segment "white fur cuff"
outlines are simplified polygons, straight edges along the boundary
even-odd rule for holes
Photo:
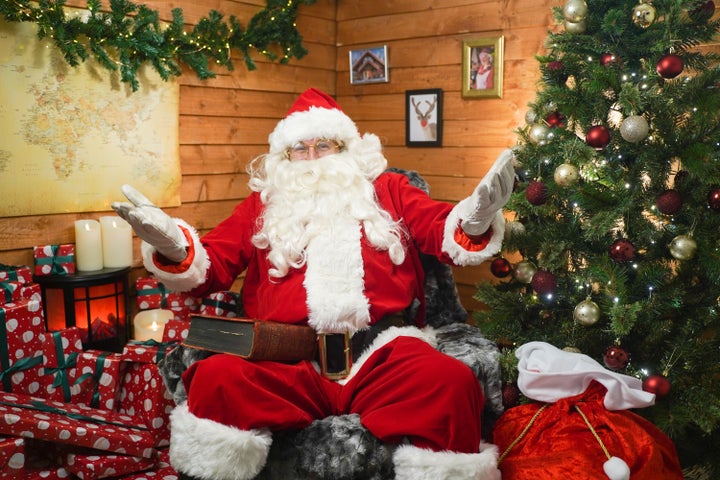
[[[249,480],[255,477],[264,467],[272,441],[271,433],[267,430],[242,430],[207,419],[200,418],[190,413],[185,402],[174,409],[171,415],[170,463],[176,470],[196,478],[206,480]]]
[[[393,455],[396,476],[394,480],[501,480],[501,473],[497,467],[498,451],[497,446],[490,444],[481,444],[479,454],[469,454],[450,452],[437,452],[408,445],[400,446]]]
[[[154,262],[153,256],[156,251],[153,246],[144,241],[142,243],[141,248],[144,266],[150,273],[154,274],[163,285],[172,291],[181,292],[190,290],[204,283],[207,271],[210,265],[209,257],[205,249],[200,242],[199,234],[194,228],[181,219],[175,218],[176,222],[190,233],[192,243],[190,247],[194,252],[194,258],[192,263],[187,270],[181,273],[172,273],[164,270]]]
[[[474,203],[470,196],[455,205],[446,219],[442,249],[447,252],[455,264],[461,266],[478,265],[489,259],[501,250],[505,232],[505,219],[501,209],[496,214],[491,224],[493,230],[491,238],[489,242],[484,249],[476,252],[466,250],[455,241],[455,233],[460,224],[461,220],[468,217],[474,208]]]

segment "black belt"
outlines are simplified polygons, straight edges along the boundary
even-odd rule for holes
[[[386,316],[368,328],[357,332],[351,336],[347,333],[327,334],[320,334],[318,353],[322,375],[332,380],[342,379],[348,376],[353,363],[357,361],[360,355],[381,332],[393,326],[400,327],[409,325],[405,313],[399,313]]]

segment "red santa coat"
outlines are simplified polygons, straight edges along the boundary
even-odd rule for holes
[[[405,261],[400,265],[393,265],[386,251],[378,251],[363,237],[360,242],[363,267],[361,274],[364,284],[363,293],[367,299],[371,324],[388,314],[400,312],[417,299],[424,303],[422,287],[423,272],[417,251],[438,257],[443,262],[464,265],[481,263],[499,250],[504,232],[504,220],[500,211],[491,228],[481,241],[471,247],[474,252],[467,249],[468,243],[458,227],[460,219],[473,206],[462,202],[455,206],[431,199],[424,191],[411,185],[404,175],[393,173],[383,173],[374,182],[379,204],[396,220],[400,220],[409,235],[404,239],[407,250]],[[145,250],[146,265],[168,288],[182,290],[191,289],[192,295],[199,296],[229,288],[237,277],[246,270],[242,294],[245,311],[249,317],[292,323],[304,323],[308,318],[307,285],[304,285],[306,269],[292,270],[282,279],[269,278],[268,272],[271,267],[265,252],[256,248],[251,242],[264,206],[258,193],[254,192],[238,205],[231,215],[200,240],[190,227],[191,253],[181,266],[172,267],[161,264],[151,251]],[[416,320],[421,327],[424,322],[422,315]]]

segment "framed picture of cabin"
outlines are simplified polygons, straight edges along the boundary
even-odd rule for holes
[[[388,70],[388,64],[387,45],[353,50],[349,51],[350,73],[350,80],[351,84],[384,83],[389,81]]]
[[[423,90],[406,90],[406,146],[413,147],[433,147],[442,145],[442,89],[425,89]]]
[[[462,96],[468,98],[474,97],[489,98],[502,98],[503,88],[503,64],[504,36],[496,36],[463,41]]]

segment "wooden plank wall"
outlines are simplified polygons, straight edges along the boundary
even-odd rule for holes
[[[356,121],[361,130],[374,132],[382,138],[390,165],[418,171],[429,182],[431,197],[456,202],[468,195],[502,150],[513,145],[516,140],[514,130],[523,125],[527,104],[534,96],[539,71],[535,55],[543,53],[543,44],[552,23],[551,7],[563,3],[558,0],[397,0],[390,2],[371,1],[359,2],[339,0],[338,5],[338,30],[337,97],[340,104]],[[462,98],[462,41],[501,35],[505,38],[504,91],[501,99]],[[409,148],[405,146],[405,90],[439,88],[443,90],[443,147]],[[389,83],[350,85],[348,51],[378,45],[388,45]],[[456,268],[454,272],[464,305],[471,310],[482,307],[472,297],[480,279],[493,279],[487,262],[479,267]]]
[[[267,136],[298,94],[311,85],[335,95],[345,111],[356,121],[361,131],[370,131],[382,137],[391,166],[417,170],[429,181],[433,197],[455,202],[468,195],[501,150],[515,143],[514,129],[523,124],[526,106],[534,95],[538,70],[534,55],[542,53],[544,38],[551,22],[550,6],[560,4],[559,0],[364,0],[318,0],[314,5],[301,7],[298,26],[310,54],[285,66],[256,57],[258,69],[249,73],[238,57],[235,71],[217,70],[217,78],[201,82],[191,71],[180,77],[180,156],[182,173],[181,206],[167,211],[192,223],[202,233],[218,224],[247,193],[245,165],[266,148]],[[73,242],[73,221],[79,218],[94,218],[107,213],[71,214],[0,218],[0,263],[12,265],[32,264],[32,245]],[[504,93],[502,99],[462,99],[461,93],[462,40],[497,35],[505,36]],[[404,91],[425,88],[441,88],[444,92],[444,146],[440,148],[409,148],[405,146]],[[235,16],[244,24],[265,5],[262,0],[145,0],[146,5],[159,10],[163,19],[169,19],[171,8],[182,7],[187,24],[194,24],[212,9]],[[380,84],[350,85],[348,50],[377,45],[389,46],[390,82]],[[491,278],[485,266],[455,270],[464,304],[471,310],[479,307],[471,297],[480,278]],[[145,273],[140,263],[139,242],[136,237],[134,277]],[[86,0],[69,0],[69,6],[86,6]]]

